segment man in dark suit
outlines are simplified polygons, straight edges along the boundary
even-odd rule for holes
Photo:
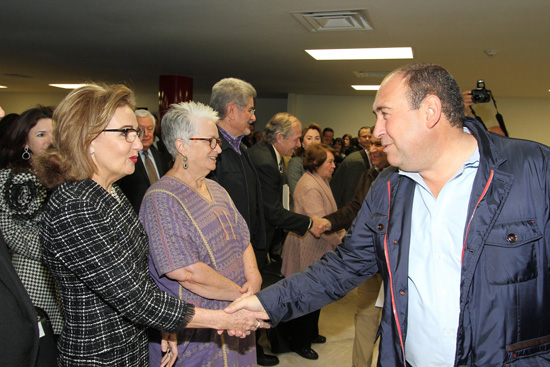
[[[143,131],[141,141],[144,149],[139,154],[139,158],[135,166],[135,170],[133,174],[124,177],[118,181],[118,184],[131,203],[136,213],[139,213],[142,200],[148,187],[155,182],[166,173],[167,167],[161,153],[152,145],[155,138],[154,134],[156,121],[154,116],[148,110],[136,110],[135,112],[139,128]]]
[[[359,180],[364,171],[370,169],[372,165],[369,158],[368,153],[371,144],[372,132],[371,127],[366,126],[359,128],[357,141],[361,149],[348,155],[342,162],[336,170],[330,182],[330,185],[338,208],[341,208],[352,199]]]
[[[287,113],[278,113],[265,125],[264,140],[256,144],[249,149],[250,156],[260,178],[266,224],[266,240],[269,247],[277,228],[281,228],[302,235],[306,233],[309,228],[318,237],[318,226],[321,222],[321,217],[310,217],[289,211],[283,207],[283,193],[282,160],[284,156],[291,156],[294,149],[300,146],[301,124],[297,118]]]
[[[222,152],[217,159],[216,168],[208,177],[216,181],[227,190],[237,209],[245,220],[250,231],[250,239],[254,250],[259,270],[264,264],[266,245],[266,238],[260,181],[249,156],[247,148],[243,141],[251,131],[252,124],[256,119],[255,115],[254,100],[256,92],[252,85],[242,80],[234,78],[225,78],[216,83],[212,89],[210,105],[219,115],[218,126]],[[276,356],[265,354],[262,346],[257,343],[257,364],[263,366],[273,366],[278,364],[279,360]],[[260,332],[256,332],[258,341]]]

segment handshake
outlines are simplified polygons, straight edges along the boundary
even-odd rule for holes
[[[310,219],[312,219],[312,225],[310,229],[308,230],[317,238],[319,238],[324,232],[329,231],[331,230],[332,226],[331,222],[325,218],[323,218],[316,216],[314,216]]]
[[[266,322],[269,318],[264,308],[257,297],[251,293],[246,293],[236,300],[223,310],[225,314],[223,318],[227,319],[228,325],[218,330],[218,334],[222,334],[226,330],[229,335],[243,338],[250,334],[251,332],[261,328],[270,328],[270,324]]]
[[[229,336],[233,336],[244,338],[260,328],[270,328],[270,325],[266,321],[269,317],[258,299],[251,291],[244,294],[223,310],[195,309],[196,313],[188,327],[203,328],[215,328],[220,336],[225,330]],[[176,361],[178,356],[177,341],[177,334],[165,332],[161,332],[161,349],[164,355],[161,361],[161,367],[172,367]]]

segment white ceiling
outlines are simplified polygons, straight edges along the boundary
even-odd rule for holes
[[[371,95],[375,92],[355,92],[349,85],[379,83],[381,78],[357,78],[353,71],[389,71],[408,62],[433,62],[443,65],[456,77],[462,89],[473,89],[477,79],[483,79],[496,97],[550,98],[550,74],[547,69],[550,58],[550,0],[382,0],[360,1],[338,0],[124,0],[2,0],[0,7],[0,85],[8,86],[0,94],[8,92],[39,92],[56,91],[47,83],[71,83],[89,80],[126,83],[142,92],[158,90],[158,75],[173,74],[193,77],[195,93],[208,93],[213,83],[224,77],[235,76],[251,82],[262,97],[290,94]],[[341,10],[366,8],[375,29],[371,31],[309,32],[292,16],[291,12]],[[412,46],[415,60],[357,61],[315,61],[303,49],[334,48]],[[488,57],[483,50],[497,50],[496,56]],[[5,74],[20,74],[31,78],[9,76]]]

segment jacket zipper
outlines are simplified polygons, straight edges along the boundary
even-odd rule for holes
[[[387,241],[390,217],[391,209],[391,184],[389,180],[387,183],[388,191],[388,224],[386,228],[384,240],[384,251],[389,277],[391,301],[392,303],[392,312],[393,312],[399,336],[400,345],[403,357],[403,366],[406,366],[406,358],[403,337],[397,312],[393,284],[393,278],[389,260],[388,244]],[[481,201],[485,196],[492,182],[494,174],[494,170],[490,170],[490,175],[483,191],[475,206],[471,216],[468,222],[463,245],[461,262],[462,262],[466,245],[467,238],[470,226],[476,211]]]

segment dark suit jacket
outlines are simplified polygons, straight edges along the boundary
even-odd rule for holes
[[[368,170],[363,172],[357,185],[353,198],[340,209],[335,212],[325,216],[332,224],[331,232],[337,231],[343,229],[348,230],[355,219],[359,211],[372,184],[378,175],[380,173],[373,167]]]
[[[117,182],[121,189],[129,200],[136,213],[139,214],[141,203],[146,191],[150,185],[149,177],[148,177],[147,172],[140,155],[139,154],[137,162],[135,165],[135,169],[134,174],[123,177]],[[159,178],[165,174],[167,170],[167,166],[160,152],[152,145],[149,149],[152,153],[156,165],[159,172]]]
[[[255,167],[260,179],[264,206],[264,213],[266,221],[266,236],[267,244],[271,243],[274,234],[277,227],[302,235],[306,233],[308,229],[310,220],[307,216],[291,212],[283,208],[282,201],[282,195],[283,179],[279,171],[275,152],[273,146],[269,143],[265,141],[260,141],[249,149],[250,157]]]
[[[345,204],[351,200],[353,196],[362,173],[370,168],[370,164],[364,149],[359,150],[361,151],[354,152],[347,156],[345,158],[335,171],[330,183],[331,188],[338,208],[342,208]]]
[[[37,323],[37,313],[13,266],[4,241],[0,234],[0,366],[35,366],[37,362],[39,347],[39,337]]]
[[[218,156],[216,168],[208,177],[218,182],[228,192],[236,207],[245,220],[250,230],[251,243],[255,250],[262,250],[266,249],[266,241],[265,224],[262,195],[260,182],[258,175],[250,158],[247,147],[241,142],[240,147],[241,154],[240,156],[220,132],[221,145],[222,153]],[[251,177],[246,176],[248,171]]]

